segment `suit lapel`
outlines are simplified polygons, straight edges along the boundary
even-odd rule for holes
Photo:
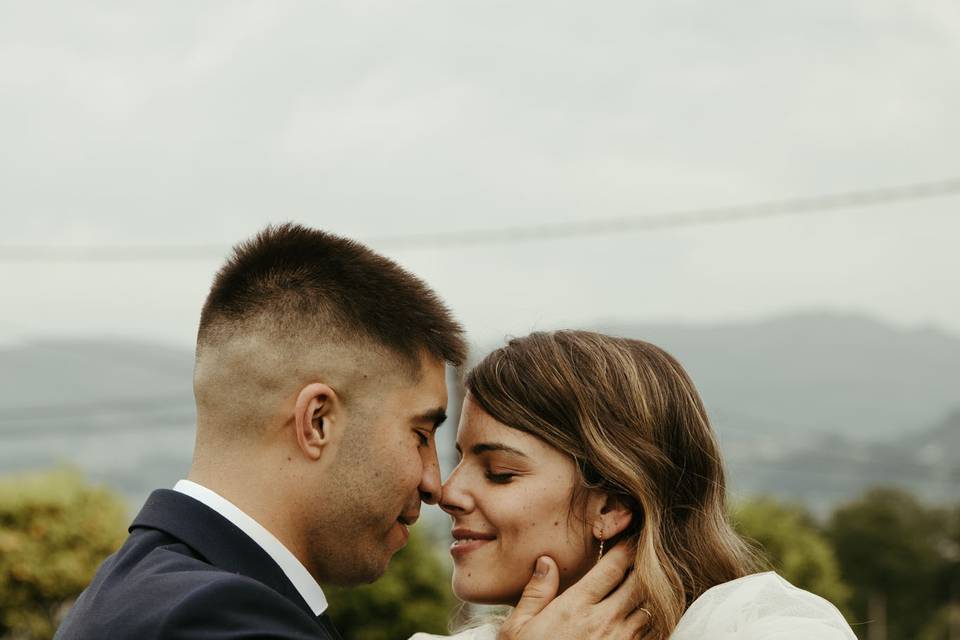
[[[172,490],[160,489],[152,493],[130,527],[131,532],[137,528],[150,528],[162,531],[182,541],[210,563],[218,568],[252,578],[270,587],[296,604],[311,616],[315,617],[312,611],[282,570],[262,548],[241,530],[217,512],[200,502],[188,496]]]
[[[325,613],[317,617],[318,622],[324,627],[333,640],[343,640],[341,636],[333,624],[332,621],[326,613]]]

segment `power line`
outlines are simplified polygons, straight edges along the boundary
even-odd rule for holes
[[[431,233],[408,236],[388,236],[367,239],[374,246],[405,249],[455,247],[530,242],[573,237],[612,235],[633,232],[713,225],[740,222],[745,220],[780,217],[790,215],[819,214],[854,208],[874,207],[906,202],[960,195],[960,177],[942,181],[911,184],[893,187],[794,198],[721,207],[708,207],[640,216],[629,216],[583,221],[524,226],[498,229]]]
[[[645,215],[601,218],[587,221],[559,222],[534,225],[400,235],[369,236],[365,241],[380,249],[410,250],[441,249],[537,242],[567,238],[604,236],[627,233],[734,223],[744,221],[788,216],[821,214],[856,208],[870,208],[960,195],[960,176],[950,179],[880,188],[792,198],[718,207],[708,207]],[[48,245],[15,245],[0,246],[0,262],[122,262],[220,260],[230,251],[230,246],[215,244],[191,245],[92,245],[80,246]]]

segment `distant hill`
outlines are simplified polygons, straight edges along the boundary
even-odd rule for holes
[[[104,339],[94,340],[60,339],[35,341],[20,345],[0,347],[0,411],[17,407],[84,404],[106,401],[175,397],[185,398],[192,405],[192,382],[193,352],[149,343]]]
[[[192,390],[193,355],[190,351],[131,341],[62,339],[38,341],[0,349],[0,474],[70,463],[94,478],[126,494],[134,504],[140,502],[153,487],[170,485],[186,473],[192,449],[195,414]]]
[[[600,330],[645,339],[666,348],[683,362],[700,389],[716,426],[731,473],[731,485],[737,495],[768,493],[806,503],[821,512],[875,484],[896,484],[934,501],[952,500],[960,489],[960,339],[936,332],[899,330],[863,317],[805,314],[760,322],[707,327],[599,323]],[[195,420],[191,382],[194,355],[190,351],[131,341],[62,339],[0,347],[0,474],[69,463],[126,494],[137,505],[153,487],[169,486],[188,471]],[[452,420],[442,438],[452,437],[456,420]],[[443,455],[448,469],[451,455]]]
[[[600,331],[647,340],[668,350],[682,362],[695,381],[720,433],[735,438],[774,434],[781,438],[803,438],[818,431],[866,441],[895,438],[927,428],[960,404],[960,339],[934,330],[903,330],[860,316],[820,314],[800,314],[759,322],[704,327],[640,324],[599,324]]]
[[[938,468],[945,472],[952,473],[960,480],[960,405],[959,407],[933,427],[918,434],[906,436],[898,443],[900,448],[911,451],[913,459]]]
[[[824,515],[836,504],[857,497],[870,487],[883,485],[901,487],[929,503],[956,504],[960,493],[960,409],[928,429],[915,433],[910,437],[888,442],[866,442],[850,440],[838,435],[823,436],[800,446],[768,449],[729,445],[725,447],[735,495],[749,495],[765,493],[803,503]]]

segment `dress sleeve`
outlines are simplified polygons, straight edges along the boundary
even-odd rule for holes
[[[775,573],[764,573],[745,577],[710,589],[694,602],[682,618],[670,640],[700,640],[704,638],[720,640],[857,640],[855,635],[837,608],[828,601],[816,595],[795,587]]]
[[[408,640],[496,640],[498,626],[491,624],[484,624],[484,625],[466,630],[451,636],[443,636],[424,633],[416,633]]]

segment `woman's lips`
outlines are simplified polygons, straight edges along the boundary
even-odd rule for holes
[[[487,539],[465,539],[463,540],[455,540],[450,547],[450,553],[455,558],[460,558],[471,552],[492,541]]]
[[[455,558],[460,558],[481,547],[485,544],[496,539],[495,535],[483,533],[461,528],[456,528],[452,533],[454,540],[450,548],[451,555]]]

